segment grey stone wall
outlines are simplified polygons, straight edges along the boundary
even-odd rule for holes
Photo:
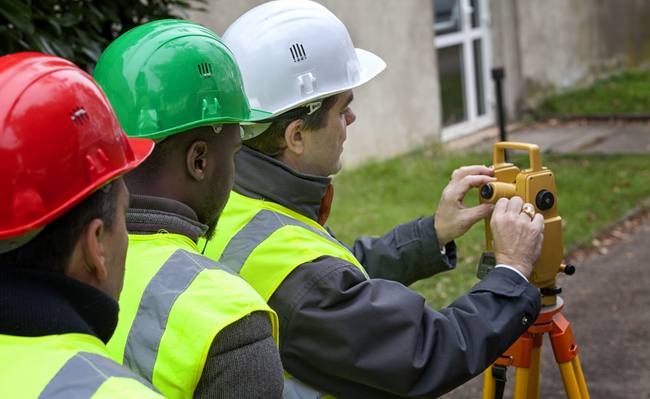
[[[650,2],[642,0],[491,0],[494,44],[494,64],[506,66],[507,72],[507,92],[509,110],[518,110],[525,106],[534,105],[540,98],[549,93],[578,85],[586,85],[596,78],[624,68],[639,67],[650,63]]]

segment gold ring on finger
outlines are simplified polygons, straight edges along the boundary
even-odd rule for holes
[[[526,215],[530,217],[531,221],[534,218],[535,214],[535,209],[533,205],[529,203],[525,203],[522,208],[521,213],[525,213]]]

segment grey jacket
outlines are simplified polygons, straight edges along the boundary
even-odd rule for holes
[[[283,282],[268,302],[278,314],[280,321],[280,351],[284,368],[297,378],[325,392],[344,398],[436,397],[454,388],[480,373],[516,340],[537,317],[541,305],[538,291],[513,271],[501,268],[494,271],[448,307],[439,311],[429,308],[422,297],[405,286],[417,280],[453,268],[456,258],[454,243],[447,246],[445,255],[441,255],[433,226],[433,219],[429,217],[398,226],[382,237],[357,239],[352,249],[371,277],[367,280],[355,266],[341,259],[323,256],[297,267]],[[277,161],[244,146],[236,158],[235,191],[254,198],[271,200],[318,221],[320,202],[331,179],[300,174]]]
[[[272,326],[267,314],[260,312],[255,312],[245,318],[241,319],[220,331],[213,341],[200,379],[194,394],[194,398],[230,398],[234,399],[245,398],[281,398],[283,389],[282,370],[279,354],[272,336]],[[193,210],[184,204],[170,199],[133,195],[130,208],[127,214],[127,227],[130,234],[151,234],[162,230],[187,236],[196,242],[206,231],[207,227],[199,222]]]

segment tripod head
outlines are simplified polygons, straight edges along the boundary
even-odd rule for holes
[[[482,186],[479,191],[479,199],[481,203],[495,203],[501,198],[521,197],[526,202],[534,205],[536,213],[541,213],[544,217],[544,240],[540,256],[534,266],[530,281],[534,285],[539,288],[542,295],[542,304],[546,306],[556,305],[556,297],[560,290],[556,285],[556,276],[560,271],[571,275],[576,269],[572,266],[563,264],[562,218],[558,214],[557,192],[553,172],[541,164],[539,147],[534,144],[511,142],[499,142],[494,145],[493,152],[493,165],[496,181]],[[494,266],[496,262],[493,252],[492,239],[492,232],[490,228],[490,218],[485,218],[485,228],[486,252],[481,256],[477,276],[482,279]],[[511,163],[505,161],[505,149],[528,151],[529,160],[529,168],[522,169]]]

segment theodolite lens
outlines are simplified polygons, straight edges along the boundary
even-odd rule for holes
[[[546,190],[541,190],[536,196],[536,205],[538,209],[543,210],[547,210],[553,207],[554,203],[554,195],[550,192]]]
[[[486,199],[490,199],[493,196],[494,192],[494,191],[491,185],[489,184],[485,184],[487,185],[482,186],[480,190],[480,194],[482,198]]]

